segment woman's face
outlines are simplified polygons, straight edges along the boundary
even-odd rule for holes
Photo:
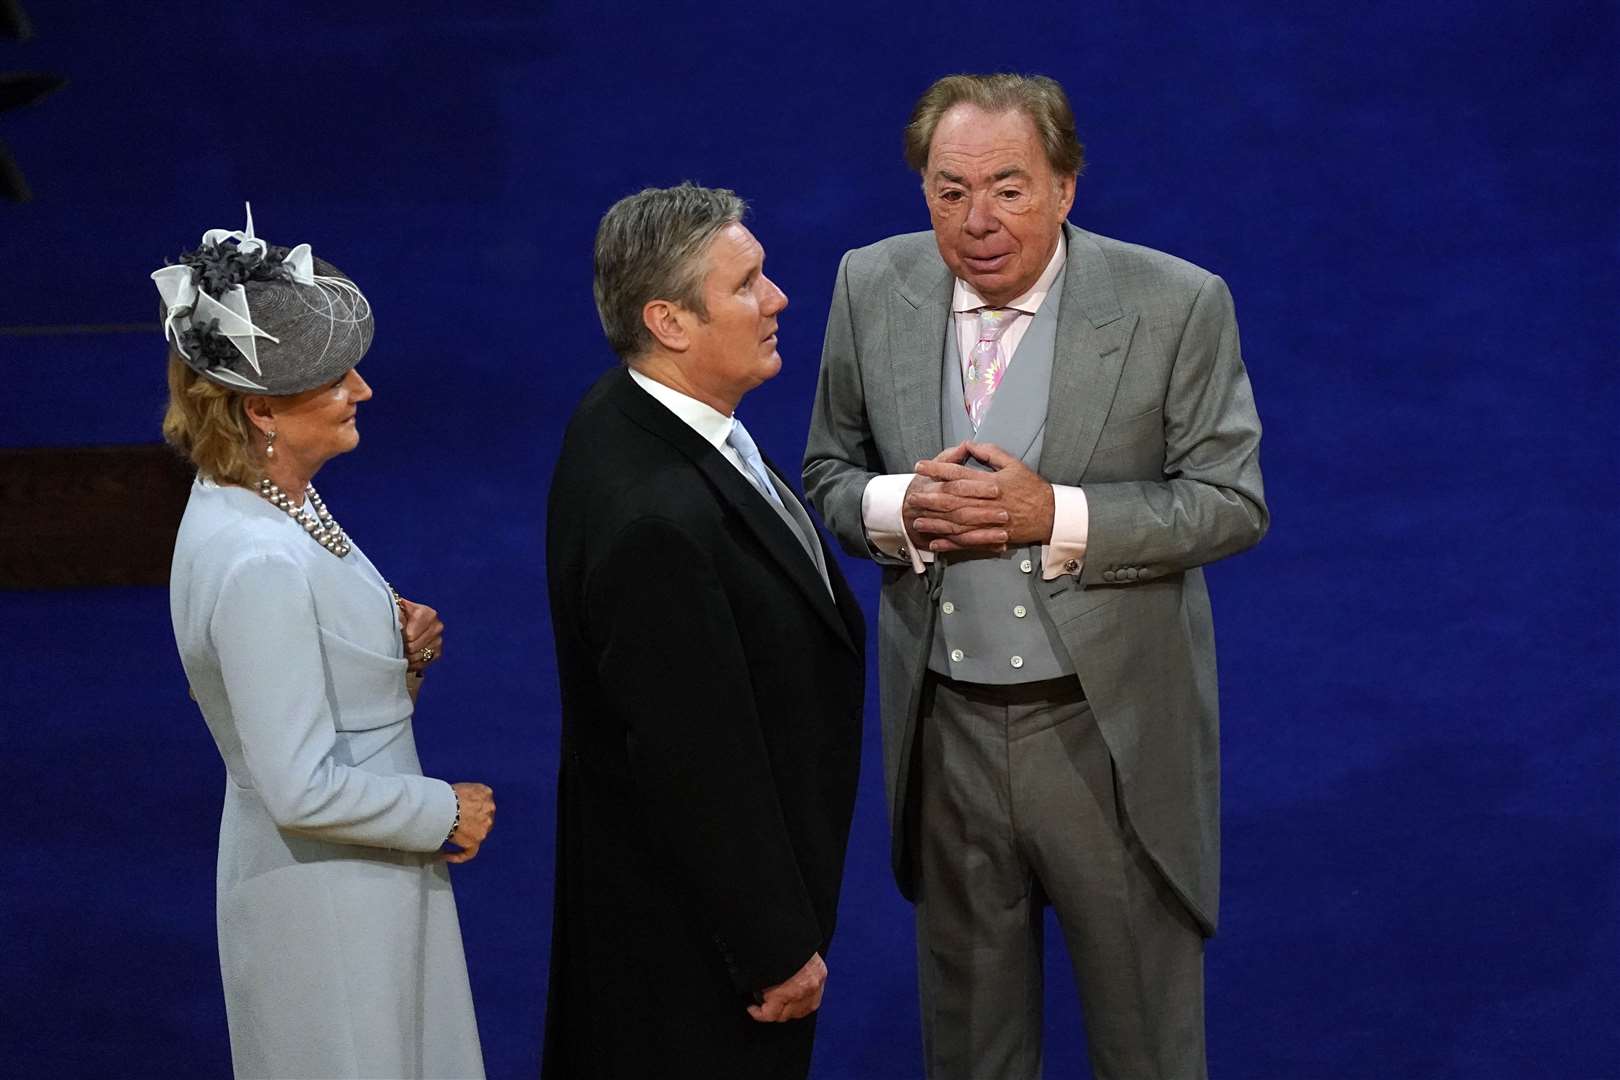
[[[355,369],[351,368],[340,378],[329,384],[293,395],[271,399],[276,437],[274,444],[275,456],[302,467],[301,471],[310,476],[330,458],[354,449],[360,441],[356,421],[357,406],[372,396],[371,388]]]

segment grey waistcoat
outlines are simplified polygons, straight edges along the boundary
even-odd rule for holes
[[[954,679],[987,684],[1012,684],[1074,675],[1073,664],[1035,594],[1041,583],[1041,546],[1033,545],[996,556],[947,556],[937,561],[936,618],[929,669]],[[994,443],[1035,469],[1042,449],[1063,278],[1060,274],[1018,346],[980,428],[975,433],[965,407],[961,363],[954,318],[948,319],[942,371],[942,422],[947,442],[953,445],[965,439]]]

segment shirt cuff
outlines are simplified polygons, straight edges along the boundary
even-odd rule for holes
[[[909,474],[875,475],[864,488],[862,498],[862,521],[871,555],[876,561],[892,563],[909,561],[915,573],[923,574],[926,564],[933,561],[933,552],[913,550],[906,533],[902,517],[902,509],[905,493],[915,475]]]
[[[1053,484],[1054,512],[1051,540],[1044,546],[1042,561],[1042,578],[1049,580],[1065,575],[1076,576],[1082,571],[1089,533],[1089,510],[1086,496],[1080,487]]]

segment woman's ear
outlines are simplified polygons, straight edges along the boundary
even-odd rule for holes
[[[245,414],[250,422],[262,432],[267,434],[274,431],[276,427],[275,411],[272,398],[266,395],[246,395],[243,404]]]
[[[672,301],[657,298],[643,306],[643,322],[650,333],[667,351],[685,352],[692,344],[685,320],[691,315]]]

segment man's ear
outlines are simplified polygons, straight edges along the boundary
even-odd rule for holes
[[[663,299],[653,299],[643,307],[643,322],[650,333],[665,349],[674,352],[684,352],[692,345],[687,322],[693,315],[673,302]]]
[[[244,411],[249,421],[263,433],[274,431],[276,427],[274,407],[272,400],[268,395],[246,395],[243,403]]]
[[[1074,174],[1057,179],[1058,193],[1059,216],[1060,220],[1066,218],[1072,206],[1075,194],[1077,178]]]

